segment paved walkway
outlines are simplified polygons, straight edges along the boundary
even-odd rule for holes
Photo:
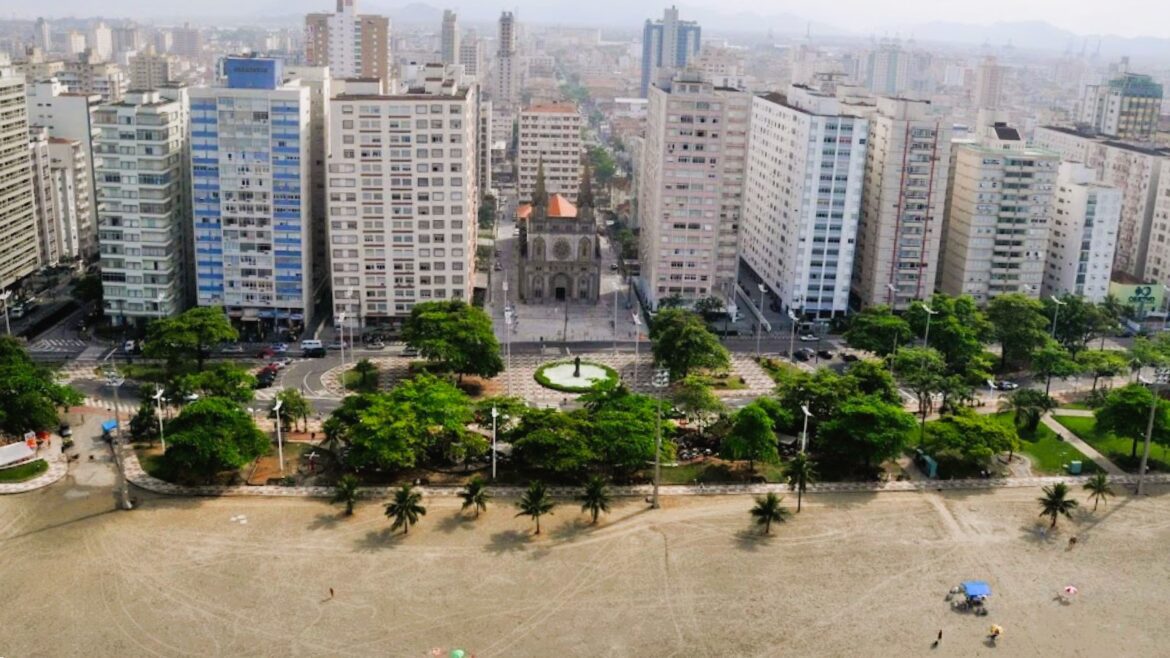
[[[809,484],[806,493],[885,492],[909,492],[933,490],[974,490],[1000,488],[1039,487],[1061,482],[1076,486],[1088,481],[1089,476],[1057,476],[1020,478],[870,482],[836,482]],[[329,497],[335,493],[333,487],[233,486],[183,486],[165,482],[144,473],[133,450],[128,452],[125,462],[127,479],[136,486],[160,494],[198,496]],[[767,493],[793,493],[788,484],[771,483],[765,484],[668,485],[659,487],[662,496],[705,495],[755,495]],[[644,498],[652,493],[652,485],[611,486],[612,495]],[[458,495],[463,488],[452,486],[421,486],[416,488],[426,496],[450,497]],[[396,487],[362,487],[362,497],[368,499],[389,498]],[[494,496],[511,498],[521,496],[526,489],[522,487],[494,487],[490,488]],[[581,493],[581,487],[549,487],[550,494],[560,498],[574,497]],[[1137,481],[1137,475],[1124,474],[1110,476],[1110,482],[1120,485],[1134,485]],[[1148,483],[1170,484],[1170,474],[1159,473],[1147,476]]]
[[[1062,425],[1050,414],[1045,414],[1042,419],[1043,424],[1055,432],[1063,440],[1076,448],[1083,454],[1091,460],[1107,473],[1117,476],[1126,474],[1124,470],[1114,464],[1098,451]],[[1057,415],[1077,416],[1092,415],[1092,413],[1079,410],[1057,410],[1063,412],[1076,412],[1074,413],[1061,413]]]
[[[47,449],[41,448],[41,458],[46,460],[49,466],[48,470],[38,477],[22,482],[0,484],[0,495],[22,493],[32,491],[52,484],[62,479],[68,473],[68,463],[61,453],[59,444],[61,439],[54,439],[54,447]]]

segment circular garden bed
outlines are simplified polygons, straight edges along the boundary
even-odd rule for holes
[[[534,376],[537,382],[547,388],[559,391],[576,393],[588,391],[599,384],[618,382],[618,373],[612,368],[601,364],[584,361],[580,362],[579,376],[574,376],[577,367],[574,361],[559,361],[541,365],[535,372]]]

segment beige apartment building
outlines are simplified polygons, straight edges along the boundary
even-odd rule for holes
[[[383,16],[357,14],[356,0],[337,0],[336,13],[314,13],[306,15],[305,30],[306,61],[309,66],[319,67],[328,66],[333,77],[340,78],[377,78],[388,83],[394,77],[390,50],[391,26],[389,18]]]
[[[24,79],[0,69],[0,237],[0,290],[6,289],[24,277],[36,271],[40,265],[40,255],[29,141]]]
[[[527,202],[531,201],[539,167],[543,166],[546,188],[549,195],[560,194],[575,203],[580,183],[582,148],[581,132],[582,118],[576,106],[566,103],[536,105],[522,111],[519,118],[519,143],[517,160],[518,180],[518,190],[521,201]]]

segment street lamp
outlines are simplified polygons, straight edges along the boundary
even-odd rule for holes
[[[791,321],[790,340],[790,348],[788,352],[789,359],[795,364],[795,359],[794,348],[796,327],[798,323],[798,318],[790,308],[788,311],[788,316]]]
[[[110,369],[106,374],[106,382],[114,390],[115,404],[114,408],[116,437],[110,442],[119,475],[120,484],[119,488],[120,502],[123,509],[128,510],[132,508],[129,498],[128,484],[125,474],[124,458],[122,452],[122,445],[124,441],[124,436],[120,418],[120,401],[119,388],[124,383],[124,379],[116,370]]]
[[[1057,321],[1060,307],[1066,305],[1066,302],[1062,301],[1054,295],[1052,295],[1051,300],[1054,304],[1054,315],[1051,330],[1051,334],[1054,339],[1056,338]]]
[[[510,345],[511,327],[514,321],[509,310],[507,293],[509,288],[507,273],[505,271],[505,277],[502,283],[503,301],[503,307],[505,323],[506,370],[507,374],[506,379],[507,394],[511,395],[511,369],[510,360],[511,352]]]
[[[807,431],[809,418],[813,416],[812,415],[807,403],[800,405],[804,416],[802,434],[801,432],[800,452],[805,454],[807,447]]]
[[[636,310],[632,315],[633,322],[635,326],[635,351],[634,374],[634,380],[633,385],[636,389],[638,378],[639,353],[640,339],[640,330],[642,323],[639,315]]]
[[[276,425],[276,433],[278,445],[278,456],[280,467],[280,471],[283,476],[284,472],[283,449],[282,443],[280,411],[283,405],[283,400],[277,399],[273,408],[275,413]]]
[[[655,372],[652,381],[652,386],[658,391],[656,429],[656,443],[653,493],[651,507],[656,510],[660,507],[659,500],[660,471],[662,442],[661,421],[661,390],[669,384],[669,372],[665,369],[660,369]]]
[[[338,320],[340,335],[341,362],[343,385],[344,383],[344,370],[346,362],[345,359],[345,336],[344,325],[347,315],[345,312],[338,315]]]
[[[761,295],[760,300],[760,304],[758,308],[758,314],[759,316],[757,326],[756,357],[758,362],[761,356],[760,343],[762,332],[762,327],[764,319],[764,305],[766,288],[762,282],[758,286]]]
[[[163,452],[166,453],[166,446],[164,432],[163,421],[162,400],[164,391],[161,387],[157,387],[153,398],[156,402],[158,413],[158,420],[161,444]]]
[[[6,331],[7,335],[11,336],[11,331],[9,317],[9,306],[8,301],[12,294],[13,293],[9,290],[0,293],[0,298],[4,303],[4,314]]]
[[[492,452],[492,480],[496,480],[497,450],[497,424],[498,410],[494,405],[491,410],[492,424],[492,444],[491,448]]]
[[[887,283],[886,287],[889,292],[888,305],[892,312],[894,309],[894,297],[896,293],[897,289],[895,285],[891,283]]]
[[[922,308],[928,315],[924,336],[924,348],[929,348],[929,333],[932,316],[938,313],[923,303]]]
[[[1159,398],[1158,389],[1170,382],[1170,368],[1156,368],[1155,373],[1155,379],[1151,382],[1139,377],[1142,382],[1150,385],[1150,389],[1153,397],[1147,424],[1144,443],[1143,454],[1140,462],[1136,494],[1144,495],[1144,486],[1155,418],[1158,407]]]

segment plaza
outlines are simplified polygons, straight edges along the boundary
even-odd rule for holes
[[[1147,498],[1118,497],[1094,514],[1080,510],[1054,534],[1042,534],[1033,488],[911,493],[821,494],[806,497],[804,511],[763,539],[749,523],[750,496],[667,497],[660,511],[649,511],[640,500],[620,499],[595,528],[572,502],[563,499],[535,538],[527,518],[514,518],[513,500],[495,499],[477,522],[460,514],[457,498],[427,498],[428,514],[405,536],[390,534],[380,501],[362,501],[351,519],[320,500],[164,497],[134,490],[141,504],[135,512],[113,512],[108,484],[71,478],[35,493],[0,498],[0,541],[10,558],[0,569],[6,599],[0,655],[176,655],[428,656],[433,648],[463,648],[475,656],[745,656],[926,654],[939,629],[945,633],[936,655],[1048,656],[1159,655],[1166,645],[1160,591],[1170,574],[1163,547],[1170,538],[1170,499],[1161,485]],[[952,611],[943,598],[950,587],[967,578],[986,579],[992,587],[988,618]],[[1069,606],[1054,599],[1058,590],[1072,583],[1082,594]],[[984,644],[989,622],[1006,628],[995,649]],[[1070,551],[1066,538],[1075,534],[1080,542]]]

